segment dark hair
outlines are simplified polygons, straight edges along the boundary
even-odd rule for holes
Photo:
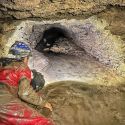
[[[19,62],[20,62],[24,59],[23,58],[19,59],[7,58],[0,58],[0,66],[4,67],[5,66],[9,65],[10,63],[18,61]]]

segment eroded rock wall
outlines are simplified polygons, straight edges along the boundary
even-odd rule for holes
[[[123,0],[102,0],[104,1],[98,0],[25,0],[1,0],[0,3],[0,17],[1,19],[6,18],[14,19],[33,18],[52,19],[52,18],[56,19],[61,18],[70,18],[74,17],[75,18],[82,17],[86,18],[87,17],[105,10],[106,9],[108,5],[117,6],[125,6],[125,1]]]

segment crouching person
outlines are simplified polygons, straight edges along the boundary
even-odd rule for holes
[[[43,107],[50,108],[48,109],[52,110],[50,104],[45,102],[43,98],[36,93],[36,91],[38,91],[40,87],[43,87],[45,80],[44,82],[43,76],[38,73],[35,71],[33,71],[33,74],[36,75],[34,79],[31,80],[31,71],[28,66],[28,59],[31,53],[30,49],[25,43],[21,42],[17,42],[11,46],[8,56],[8,57],[0,59],[0,125],[53,125],[52,121],[49,119],[44,117],[34,109],[28,106],[25,102],[38,106],[42,108]],[[41,82],[39,79],[40,84],[36,83],[35,82],[36,78],[38,82],[38,78],[41,78]],[[20,101],[23,100],[24,102]]]

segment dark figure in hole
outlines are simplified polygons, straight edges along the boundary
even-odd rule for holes
[[[63,37],[66,38],[64,31],[65,33],[65,31],[57,27],[53,27],[49,29],[45,31],[44,30],[43,36],[39,43],[36,45],[35,49],[39,51],[39,52],[43,52],[44,50],[44,49],[48,48],[49,49],[55,44],[55,40],[56,42],[59,38]]]

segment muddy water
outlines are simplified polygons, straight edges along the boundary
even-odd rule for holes
[[[97,86],[93,85],[89,85],[85,83],[84,84],[79,82],[67,81],[63,81],[65,82],[61,82],[50,84],[41,92],[47,95],[47,100],[51,103],[53,107],[52,117],[53,121],[54,119],[55,125],[125,125],[125,86],[113,87],[99,86],[98,84]]]

